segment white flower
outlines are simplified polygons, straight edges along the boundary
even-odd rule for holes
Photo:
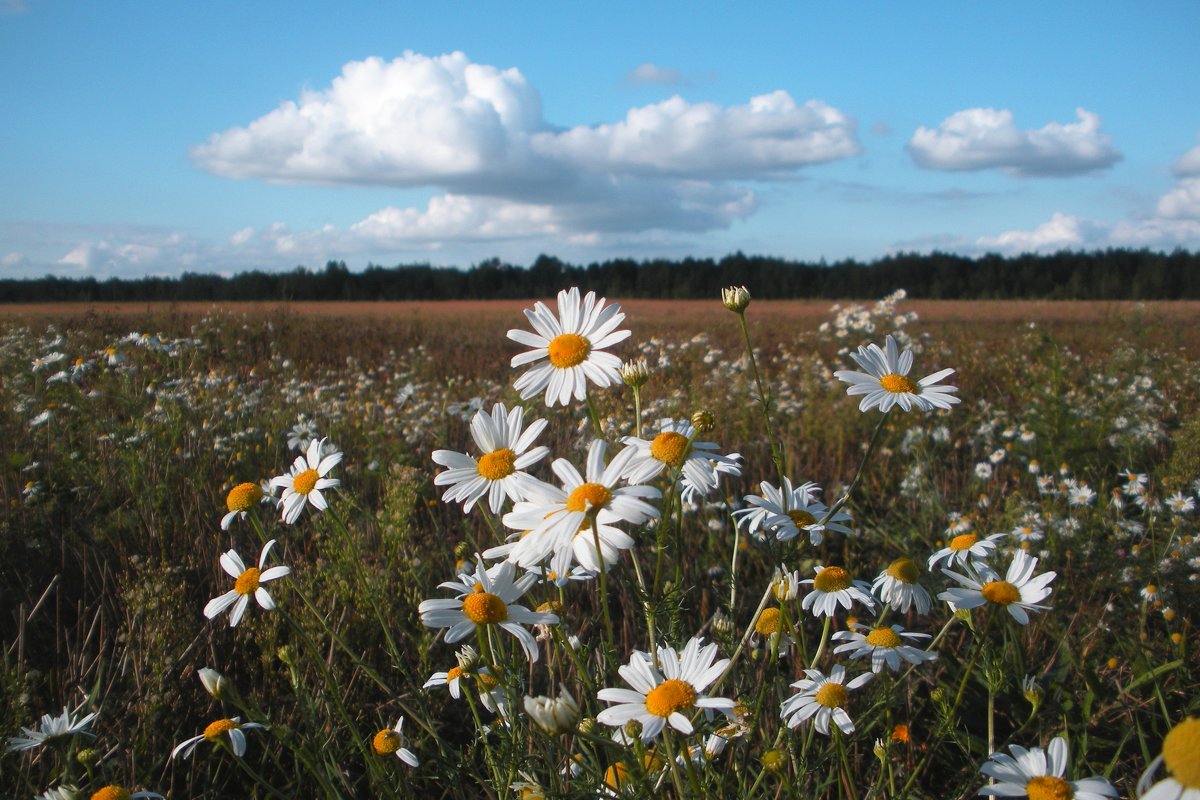
[[[9,737],[6,752],[14,752],[28,750],[43,746],[52,741],[77,735],[94,736],[87,728],[97,715],[94,711],[80,718],[75,717],[83,707],[81,706],[72,711],[64,707],[60,715],[43,714],[40,719],[40,726],[35,728],[21,727],[23,736]]]
[[[240,717],[215,720],[207,726],[203,732],[180,743],[173,749],[170,756],[172,760],[181,753],[186,760],[192,753],[198,744],[206,740],[214,744],[221,741],[227,736],[234,755],[239,758],[244,755],[246,747],[246,739],[243,731],[251,729],[266,729],[265,725],[252,722],[240,723]]]
[[[1177,514],[1191,513],[1195,508],[1195,500],[1191,496],[1185,495],[1181,492],[1176,492],[1167,498],[1166,502],[1171,511]]]
[[[807,677],[790,685],[798,692],[781,703],[781,717],[792,729],[811,719],[820,733],[829,736],[831,720],[845,734],[854,733],[854,724],[846,710],[849,699],[848,691],[859,688],[873,679],[873,673],[864,673],[846,683],[845,668],[840,664],[833,667],[829,676],[816,669],[805,669]]]
[[[229,692],[232,688],[228,680],[222,674],[211,668],[206,667],[198,670],[198,676],[207,693],[215,699],[221,699],[223,695]]]
[[[718,487],[718,473],[714,465],[737,466],[737,462],[716,452],[718,447],[715,443],[694,441],[696,431],[691,421],[664,419],[659,422],[659,432],[651,441],[627,435],[622,441],[627,446],[634,449],[624,476],[630,484],[644,484],[660,475],[664,469],[680,472],[697,494],[706,495]]]
[[[288,448],[298,450],[302,452],[307,450],[313,440],[318,438],[318,429],[315,421],[309,419],[302,413],[295,424],[289,432],[287,442]]]
[[[516,380],[514,386],[523,401],[544,392],[546,405],[567,404],[573,396],[578,401],[585,401],[588,381],[603,388],[620,382],[621,359],[603,350],[628,338],[631,331],[616,331],[617,326],[625,319],[618,304],[605,305],[607,301],[589,290],[581,304],[578,287],[558,292],[558,317],[540,300],[532,310],[524,312],[535,333],[513,328],[507,332],[508,338],[534,349],[513,357],[510,364],[513,368],[544,359],[545,363],[532,367]]]
[[[955,395],[958,387],[938,385],[939,381],[953,373],[955,369],[943,369],[915,383],[907,377],[914,359],[910,350],[900,351],[893,336],[888,335],[885,342],[886,352],[873,343],[849,355],[865,372],[838,370],[834,374],[838,379],[849,384],[847,394],[851,396],[864,395],[859,408],[864,412],[876,406],[885,413],[897,404],[906,411],[916,408],[927,411],[937,408],[947,409],[961,401]]]
[[[475,503],[486,495],[491,512],[499,514],[506,496],[515,502],[525,499],[528,487],[538,482],[524,470],[541,460],[550,452],[548,446],[530,447],[548,424],[546,420],[536,420],[522,432],[524,410],[518,407],[509,412],[504,404],[496,403],[490,415],[481,408],[471,421],[471,435],[482,455],[477,459],[462,453],[441,449],[433,451],[433,462],[448,468],[435,477],[434,484],[438,486],[450,485],[441,498],[447,502],[462,502],[464,513],[469,512]]]
[[[851,630],[833,633],[832,640],[847,642],[834,648],[834,653],[848,653],[850,658],[855,659],[871,656],[872,673],[878,673],[886,666],[894,672],[900,671],[902,661],[915,665],[938,659],[936,654],[904,644],[903,639],[931,639],[928,634],[907,632],[899,625],[871,628],[854,622]]]
[[[1072,798],[1076,800],[1100,800],[1119,797],[1116,789],[1105,779],[1098,777],[1068,782],[1064,777],[1068,764],[1068,749],[1066,740],[1060,736],[1051,741],[1046,751],[1036,747],[1028,750],[1016,745],[1008,745],[1012,756],[1002,753],[993,753],[979,771],[998,782],[979,789],[978,794],[996,797],[1028,797],[1034,800],[1058,798]]]
[[[1197,745],[1200,740],[1200,718],[1189,717],[1175,725],[1164,739],[1161,754],[1152,761],[1138,782],[1137,789],[1139,800],[1200,800],[1200,749]],[[1154,774],[1164,762],[1170,776],[1151,785]]]
[[[400,716],[392,728],[383,729],[376,733],[372,739],[372,749],[378,755],[389,755],[394,754],[402,761],[411,767],[415,768],[419,766],[419,761],[416,755],[405,746],[406,740],[402,732],[404,717]]]
[[[596,693],[598,699],[617,704],[600,712],[596,718],[599,723],[620,728],[635,718],[641,725],[641,741],[647,742],[658,737],[668,723],[677,731],[685,735],[693,733],[693,727],[685,712],[696,708],[720,710],[732,710],[736,704],[732,699],[707,697],[702,692],[720,677],[729,663],[729,659],[714,660],[718,651],[717,644],[703,645],[703,638],[692,637],[680,655],[671,647],[658,647],[659,669],[655,669],[648,654],[634,651],[627,665],[619,666],[618,673],[633,689],[605,688]]]
[[[580,707],[566,687],[560,684],[560,696],[556,699],[544,696],[533,697],[525,696],[524,701],[524,708],[529,717],[544,731],[549,734],[563,733],[572,731],[580,716]]]
[[[1051,594],[1050,584],[1056,576],[1056,572],[1048,572],[1036,577],[1032,576],[1038,560],[1022,550],[1017,550],[1003,580],[990,571],[979,578],[984,582],[946,570],[945,574],[959,582],[961,587],[949,588],[937,597],[957,608],[971,609],[990,603],[1004,607],[1013,618],[1022,625],[1029,623],[1028,611],[1050,609],[1039,603]]]
[[[277,566],[264,569],[267,557],[276,540],[272,539],[265,544],[261,551],[257,566],[247,568],[238,554],[232,548],[220,557],[220,564],[227,574],[236,579],[234,589],[206,603],[203,614],[211,620],[232,606],[229,626],[236,626],[240,621],[249,603],[249,597],[253,594],[259,605],[265,610],[273,610],[276,606],[270,595],[261,584],[289,575],[291,570],[285,566]]]
[[[794,509],[804,509],[817,502],[817,494],[821,491],[814,482],[807,482],[795,487],[786,476],[780,489],[765,481],[759,484],[761,495],[746,495],[744,499],[748,507],[732,512],[739,524],[745,524],[749,533],[758,535],[770,528],[769,520],[776,520],[781,516],[790,516],[789,512]],[[793,525],[798,533],[798,523],[803,522],[808,525],[806,517],[798,516]]]
[[[313,440],[309,444],[306,456],[297,456],[288,474],[271,478],[270,486],[283,488],[281,500],[282,511],[281,518],[287,524],[292,524],[297,520],[307,501],[317,510],[324,510],[328,505],[321,490],[340,486],[340,480],[326,477],[329,471],[342,461],[343,454],[336,450],[323,454],[326,439]]]
[[[872,584],[872,590],[882,601],[905,614],[914,606],[919,614],[927,614],[931,606],[931,599],[927,591],[916,582],[919,575],[918,567],[911,559],[903,557],[895,560],[876,577]]]
[[[980,562],[988,558],[995,549],[1000,541],[1006,538],[1007,534],[1003,533],[992,534],[981,541],[975,533],[965,533],[954,537],[947,547],[940,550],[930,557],[928,567],[932,572],[941,562],[945,562],[943,568],[954,566],[971,568],[973,562]]]
[[[832,616],[839,604],[849,611],[854,600],[874,610],[874,601],[870,593],[870,585],[863,581],[853,579],[843,567],[816,565],[817,574],[814,579],[806,579],[800,583],[813,585],[813,591],[805,595],[802,601],[802,609],[807,611],[811,610],[814,616]]]

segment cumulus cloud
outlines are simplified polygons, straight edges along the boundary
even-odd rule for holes
[[[943,120],[936,129],[919,127],[906,146],[917,165],[927,169],[957,171],[1000,169],[1016,177],[1070,176],[1101,170],[1111,166],[1122,157],[1102,131],[1100,116],[1081,108],[1076,109],[1077,123],[1050,122],[1038,130],[1021,130],[1016,127],[1011,110],[987,108],[974,108],[957,112]]]
[[[1200,176],[1200,144],[1198,144],[1186,152],[1173,164],[1172,169],[1173,173],[1179,177],[1193,177]]]
[[[1064,249],[1086,249],[1094,246],[1104,233],[1102,227],[1080,217],[1055,211],[1050,220],[1029,231],[1009,231],[994,237],[980,237],[976,243],[979,247],[987,250],[1013,254],[1031,252],[1051,252]]]
[[[1182,178],[1177,185],[1162,196],[1156,206],[1156,212],[1161,217],[1171,219],[1191,219],[1200,220],[1200,176]]]
[[[685,83],[685,78],[679,70],[660,66],[650,62],[646,62],[637,66],[626,75],[625,82],[632,85],[648,85],[677,86]]]

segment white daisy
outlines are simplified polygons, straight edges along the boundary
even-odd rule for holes
[[[1174,726],[1164,739],[1161,754],[1152,761],[1139,781],[1137,788],[1139,800],[1200,800],[1200,718],[1190,716]],[[1169,776],[1151,785],[1154,774],[1164,762]]]
[[[806,594],[802,601],[802,609],[807,611],[811,610],[814,616],[833,616],[839,604],[849,611],[855,600],[873,610],[875,605],[870,592],[870,586],[865,581],[855,580],[843,567],[816,565],[817,574],[814,578],[801,581],[802,584],[813,584],[813,591]]]
[[[895,560],[876,577],[872,584],[872,590],[882,601],[905,614],[915,606],[919,615],[923,615],[929,612],[931,605],[931,598],[927,591],[916,582],[920,572],[912,559],[904,557]]]
[[[1028,611],[1050,609],[1039,603],[1051,594],[1050,584],[1056,576],[1056,572],[1048,572],[1036,577],[1032,576],[1038,560],[1022,550],[1017,550],[1003,580],[989,570],[976,579],[946,570],[945,574],[959,582],[961,586],[948,589],[939,595],[938,599],[948,602],[954,608],[972,609],[990,603],[1004,607],[1015,620],[1023,625],[1029,622]]]
[[[1195,501],[1192,497],[1181,492],[1176,492],[1168,497],[1166,501],[1167,506],[1176,514],[1183,514],[1190,513],[1195,510]]]
[[[249,511],[263,500],[264,494],[261,484],[246,482],[235,486],[229,491],[226,501],[228,513],[222,518],[221,525],[222,530],[228,530],[236,519],[244,519]]]
[[[581,303],[578,287],[558,292],[558,317],[540,300],[532,310],[523,311],[536,333],[513,328],[507,332],[508,338],[534,349],[513,357],[510,364],[514,368],[543,359],[547,362],[532,367],[517,379],[513,386],[524,400],[544,392],[546,405],[567,404],[573,396],[578,401],[585,400],[589,380],[601,388],[620,383],[619,369],[622,361],[616,356],[602,351],[628,338],[632,332],[615,330],[625,318],[618,304],[606,305],[606,300],[589,291]]]
[[[659,669],[655,669],[648,654],[634,651],[627,665],[619,666],[618,673],[633,689],[605,688],[597,693],[597,699],[616,704],[600,712],[595,719],[602,724],[620,728],[635,718],[641,725],[641,741],[646,742],[656,739],[668,723],[677,731],[685,735],[693,733],[693,727],[686,714],[696,708],[728,711],[735,707],[733,699],[706,697],[702,692],[720,677],[729,663],[729,659],[724,658],[714,661],[718,651],[716,643],[703,645],[703,638],[692,637],[679,655],[672,647],[658,647]]]
[[[760,495],[746,495],[744,499],[748,506],[732,513],[739,524],[745,524],[748,532],[760,538],[768,527],[767,521],[789,513],[791,509],[806,508],[816,501],[820,489],[814,482],[807,482],[795,487],[788,478],[784,478],[782,488],[778,488],[766,481],[759,483]],[[803,516],[797,522],[804,520]]]
[[[460,580],[443,582],[439,587],[455,590],[459,595],[456,599],[434,599],[422,601],[418,609],[424,626],[436,628],[448,628],[444,638],[449,645],[474,635],[479,625],[497,625],[517,638],[530,662],[539,660],[535,639],[522,625],[541,624],[557,624],[559,620],[556,614],[530,611],[527,607],[514,604],[536,581],[536,577],[527,574],[514,581],[515,565],[509,561],[501,562],[486,570],[480,557],[477,561],[473,576],[458,576]]]
[[[1062,797],[1077,800],[1100,800],[1119,797],[1116,790],[1105,778],[1095,777],[1069,782],[1064,778],[1068,764],[1068,748],[1066,740],[1061,736],[1053,739],[1045,751],[1037,747],[1028,749],[1015,745],[1008,745],[1012,756],[1002,753],[993,753],[979,771],[998,782],[981,788],[977,794],[996,797],[1027,797],[1031,800],[1057,800]]]
[[[569,552],[565,549],[553,563],[561,567],[563,563],[577,562],[579,566],[569,568],[567,572],[559,572],[554,568],[547,569],[540,548],[521,547],[521,541],[533,533],[530,529],[513,535],[508,543],[484,551],[483,556],[489,559],[508,558],[538,574],[539,580],[546,579],[562,585],[571,580],[589,580],[600,571],[596,548],[596,539],[600,541],[600,551],[607,569],[618,561],[621,552],[633,548],[636,542],[627,532],[606,523],[620,519],[610,512],[603,511],[598,514],[595,533],[590,522],[585,522],[570,539]],[[517,503],[510,516],[505,516],[509,521],[522,518],[535,525],[544,518],[544,507],[537,503]],[[530,563],[521,564],[522,559]]]
[[[461,686],[463,677],[465,673],[462,667],[456,665],[448,670],[436,672],[423,684],[422,688],[428,688],[436,686],[446,686],[451,696],[456,700],[461,698]]]
[[[831,720],[846,735],[853,733],[854,725],[846,710],[849,700],[849,691],[857,689],[869,682],[873,677],[873,673],[864,673],[847,682],[845,678],[845,667],[836,664],[828,677],[818,669],[805,669],[807,678],[791,684],[798,692],[781,703],[781,717],[790,728],[795,728],[812,719],[818,732],[829,736]]]
[[[731,453],[724,457],[725,461],[708,461],[713,474],[709,483],[719,483],[720,476],[739,477],[742,473],[743,457],[738,453]],[[693,505],[699,502],[700,498],[708,494],[708,490],[703,490],[684,475],[680,483],[681,487],[680,495],[682,502],[686,505]]]
[[[860,403],[860,410],[864,412],[876,406],[885,413],[897,404],[906,412],[916,408],[927,411],[937,408],[948,409],[961,400],[953,394],[958,390],[955,386],[937,385],[939,381],[953,373],[954,369],[943,369],[914,383],[907,376],[912,367],[913,357],[911,350],[901,352],[893,336],[887,335],[885,344],[886,352],[873,343],[849,355],[865,372],[838,370],[834,374],[838,379],[849,384],[847,394],[851,396],[865,395]]]
[[[297,456],[288,474],[271,478],[270,486],[283,488],[281,501],[283,522],[290,525],[297,520],[307,501],[316,509],[323,510],[328,506],[321,490],[340,486],[340,480],[326,477],[329,471],[343,460],[343,453],[334,449],[324,455],[326,439],[313,439],[308,446],[306,456]]]
[[[415,768],[419,766],[419,760],[415,754],[405,746],[406,739],[401,731],[405,717],[401,716],[392,728],[386,728],[379,731],[373,736],[371,744],[373,752],[381,756],[394,754],[402,761],[411,767]]]
[[[240,717],[215,720],[207,726],[202,733],[186,740],[177,745],[171,752],[170,760],[181,754],[185,758],[189,758],[197,745],[204,741],[210,742],[215,744],[222,741],[227,737],[234,755],[239,758],[244,755],[246,747],[246,739],[243,731],[253,729],[266,729],[265,725],[252,722],[240,723]]]
[[[478,459],[462,453],[441,449],[433,451],[433,462],[448,468],[435,477],[434,484],[438,486],[450,485],[441,498],[447,502],[462,502],[464,513],[469,512],[475,503],[486,495],[491,512],[499,514],[506,496],[515,502],[525,499],[526,488],[537,480],[523,471],[545,457],[550,452],[547,446],[531,447],[548,423],[537,419],[522,432],[524,410],[518,407],[509,412],[504,404],[496,403],[490,415],[481,408],[471,420],[471,435],[481,454]]]
[[[810,542],[814,547],[822,543],[825,531],[832,531],[850,534],[854,532],[843,523],[851,522],[851,515],[840,510],[830,514],[829,509],[823,502],[815,499],[805,505],[797,504],[793,501],[792,507],[782,513],[768,516],[764,523],[764,528],[774,531],[778,541],[789,541],[803,532],[807,533]]]
[[[64,707],[60,715],[43,714],[40,719],[40,726],[33,728],[21,727],[23,736],[15,736],[8,739],[6,752],[14,752],[28,750],[43,746],[54,741],[77,735],[95,737],[87,728],[98,713],[92,712],[79,718],[75,717],[84,706],[79,706],[73,712]]]
[[[560,693],[558,698],[543,696],[534,697],[526,696],[523,703],[527,715],[547,734],[572,732],[580,715],[580,706],[564,685],[560,684]]]
[[[659,423],[659,433],[651,440],[628,436],[622,440],[625,445],[634,449],[634,454],[630,460],[624,476],[630,484],[642,484],[651,481],[666,469],[679,472],[699,495],[706,495],[717,488],[719,474],[714,465],[737,466],[737,462],[717,452],[718,447],[715,443],[693,441],[698,432],[689,420],[662,419]]]
[[[956,566],[972,568],[974,562],[982,562],[990,557],[1000,541],[1007,537],[1006,533],[993,534],[982,540],[974,533],[964,533],[956,536],[951,540],[948,546],[938,551],[929,559],[928,567],[931,571],[944,561],[944,568]]]
[[[259,605],[265,610],[273,610],[276,606],[270,595],[261,584],[290,575],[290,568],[283,566],[276,566],[264,569],[267,556],[277,540],[273,539],[264,544],[256,567],[246,567],[239,555],[232,548],[220,557],[220,564],[227,574],[236,579],[234,589],[206,603],[203,614],[209,619],[213,619],[231,606],[230,627],[236,626],[240,621],[248,605],[250,594],[254,596]]]
[[[834,648],[834,653],[848,653],[851,660],[870,656],[872,673],[878,673],[886,666],[894,672],[900,671],[902,661],[916,665],[938,659],[936,654],[904,644],[904,640],[931,639],[928,634],[908,632],[898,625],[871,628],[854,622],[851,630],[833,633],[832,640],[847,642]]]

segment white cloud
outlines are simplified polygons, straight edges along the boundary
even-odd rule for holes
[[[1191,219],[1200,220],[1200,176],[1182,178],[1177,185],[1162,196],[1155,207],[1158,216],[1170,219]]]
[[[639,65],[629,72],[625,79],[627,83],[635,85],[651,85],[678,86],[685,82],[684,76],[679,70],[660,66],[650,62],[646,62]]]
[[[1087,249],[1096,245],[1102,231],[1095,224],[1076,216],[1055,212],[1050,220],[1029,231],[1009,231],[994,237],[980,237],[975,244],[982,249],[1009,254],[1017,254],[1029,252],[1049,252],[1065,249]]]
[[[1174,163],[1172,167],[1173,173],[1179,177],[1189,177],[1200,176],[1200,143],[1189,150]]]
[[[1012,111],[987,108],[974,108],[957,112],[942,121],[936,129],[919,127],[907,145],[908,151],[919,166],[929,169],[956,171],[999,169],[1018,177],[1070,176],[1100,170],[1115,164],[1122,156],[1113,146],[1109,137],[1100,130],[1100,116],[1077,107],[1078,122],[1066,124],[1051,122],[1036,130],[1020,130],[1014,125]]]

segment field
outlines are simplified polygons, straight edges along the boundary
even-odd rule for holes
[[[0,430],[6,443],[0,483],[0,740],[0,796],[126,798],[111,786],[175,798],[632,797],[969,798],[982,790],[1041,800],[1135,795],[1139,777],[1200,790],[1196,637],[1200,590],[1196,500],[1200,485],[1200,303],[921,302],[898,297],[854,303],[752,300],[743,317],[714,301],[621,301],[627,340],[566,350],[512,369],[530,302],[0,306]],[[555,406],[513,385],[531,365],[594,359],[606,350],[635,368],[613,384]],[[915,363],[875,382],[887,399],[913,394],[949,408],[862,410],[835,372],[861,369],[850,356],[890,335]],[[524,412],[522,444],[484,431],[497,402]],[[1047,750],[1038,774],[1002,769],[1009,747]],[[462,465],[486,494],[467,511],[450,473]],[[911,382],[949,367],[954,396]]]

